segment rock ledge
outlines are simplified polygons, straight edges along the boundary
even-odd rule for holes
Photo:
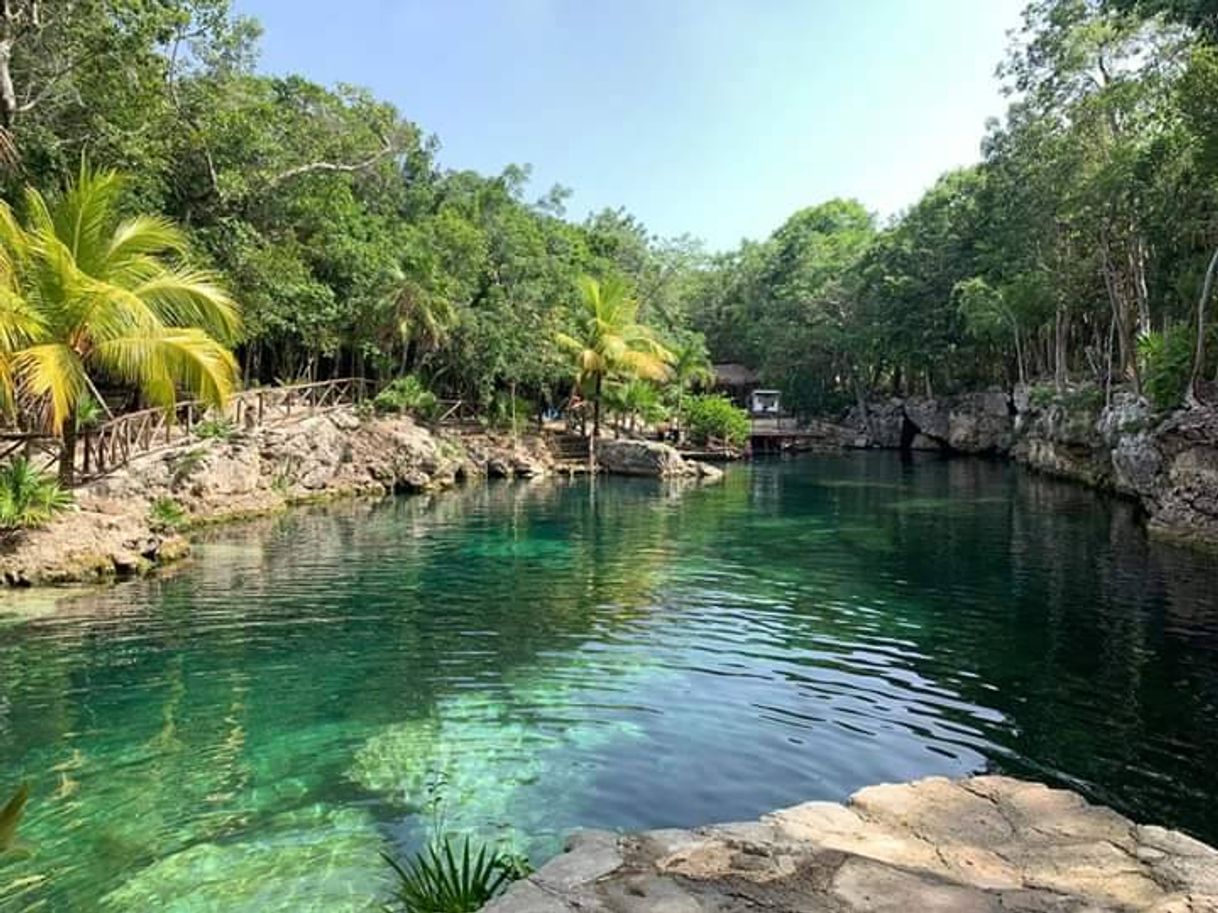
[[[1002,777],[984,776],[957,781],[934,777],[906,784],[873,786],[855,793],[846,804],[811,802],[764,816],[760,821],[709,826],[692,830],[659,830],[624,836],[594,831],[577,834],[566,851],[483,909],[487,913],[741,913],[748,911],[851,913],[1101,913],[1105,911],[1152,911],[1156,913],[1218,913],[1218,851],[1179,832],[1135,824],[1110,809],[1091,805],[1074,793]]]

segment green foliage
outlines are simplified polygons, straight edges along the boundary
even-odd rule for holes
[[[514,397],[507,391],[496,391],[491,401],[487,417],[493,427],[503,430],[519,430],[527,425],[531,418],[537,414],[536,404],[530,400],[519,396]]]
[[[653,384],[644,380],[635,378],[623,383],[611,383],[604,388],[605,405],[610,413],[615,415],[632,431],[639,430],[640,426],[654,425],[664,420],[668,415],[668,411],[661,398],[660,390]]]
[[[1105,394],[1103,389],[1092,383],[1084,383],[1069,386],[1059,391],[1053,384],[1039,384],[1032,387],[1029,392],[1029,404],[1040,409],[1058,406],[1069,412],[1097,413],[1104,404]]]
[[[565,187],[529,199],[529,169],[510,165],[497,175],[443,169],[426,131],[365,90],[256,73],[258,27],[221,0],[113,4],[95,0],[58,4],[13,0],[10,95],[0,155],[20,153],[21,169],[0,170],[4,199],[16,200],[26,180],[57,208],[86,148],[97,163],[132,175],[126,182],[101,181],[105,215],[151,214],[136,221],[145,237],[172,241],[156,251],[157,264],[180,278],[188,259],[207,268],[242,306],[243,333],[230,324],[213,340],[236,345],[247,382],[352,374],[371,377],[426,376],[437,394],[488,405],[505,388],[539,404],[564,400],[577,378],[585,395],[639,375],[640,356],[672,349],[671,377],[676,403],[705,376],[697,332],[716,361],[744,362],[799,411],[833,411],[860,397],[960,390],[1038,379],[1094,378],[1112,361],[1115,383],[1135,382],[1137,338],[1154,327],[1195,322],[1201,275],[1216,243],[1212,213],[1218,209],[1218,54],[1210,0],[1031,0],[1000,74],[1013,99],[1005,118],[988,126],[981,164],[949,173],[885,227],[855,200],[833,200],[795,212],[772,236],[711,258],[690,237],[658,238],[622,209],[604,209],[577,223],[564,218]],[[120,372],[105,365],[106,345],[50,350],[13,362],[38,329],[18,307],[0,316],[0,392],[35,383],[40,414],[66,421],[73,400],[84,428],[84,369],[125,386],[144,386],[155,403],[177,391],[157,371],[137,373],[133,345]],[[616,363],[622,332],[600,332],[590,322],[589,283],[596,284],[601,310],[630,311],[622,325],[647,329]],[[88,251],[75,251],[78,272],[119,287],[123,270],[95,271]],[[7,274],[28,292],[27,261]],[[99,339],[122,322],[103,320],[87,334]],[[161,324],[177,327],[178,306],[160,312]]]
[[[154,527],[169,530],[179,529],[187,523],[187,515],[185,509],[176,499],[166,496],[162,496],[155,499],[151,504],[149,510],[149,521]]]
[[[743,446],[748,440],[751,430],[748,414],[722,395],[701,395],[689,397],[684,403],[683,424],[690,437],[697,443],[704,444],[713,439],[734,446]]]
[[[78,404],[75,415],[76,430],[80,432],[93,428],[101,424],[106,417],[105,409],[93,396],[86,394]]]
[[[28,784],[22,784],[0,810],[0,855],[11,850],[16,846],[17,838],[17,829],[23,816],[29,793]]]
[[[1056,392],[1052,384],[1039,384],[1032,387],[1029,392],[1029,402],[1033,407],[1040,408],[1045,408],[1052,405],[1056,398]]]
[[[94,376],[112,377],[127,383],[153,404],[172,406],[181,387],[217,405],[223,402],[236,382],[236,364],[227,346],[236,340],[241,327],[236,308],[214,273],[189,266],[182,258],[188,249],[185,235],[167,218],[149,215],[126,217],[119,204],[126,184],[117,171],[94,171],[84,161],[66,191],[46,197],[35,188],[26,188],[25,219],[19,220],[7,202],[0,202],[0,253],[5,267],[0,276],[5,306],[0,313],[0,403],[19,402],[30,418],[62,437],[61,478],[70,482],[78,410],[89,397]]]
[[[383,856],[398,878],[393,893],[394,907],[404,913],[475,913],[513,881],[526,876],[530,870],[526,860],[498,848],[482,845],[474,852],[470,838],[466,837],[459,848],[455,848],[455,841],[444,838],[429,846],[403,866],[387,855]]]
[[[205,419],[196,425],[194,431],[195,435],[200,438],[227,441],[236,433],[237,429],[233,421],[224,416],[219,416]]]
[[[0,530],[13,530],[41,526],[72,505],[73,499],[70,493],[62,489],[54,477],[38,471],[26,457],[18,457],[0,468]]]
[[[1143,379],[1146,394],[1157,410],[1165,411],[1177,407],[1182,403],[1189,385],[1197,333],[1187,324],[1179,324],[1168,328],[1165,332],[1152,331],[1139,339],[1139,353],[1143,361]]]
[[[584,276],[579,279],[580,300],[576,321],[578,329],[575,334],[559,333],[554,337],[560,348],[567,352],[572,361],[577,384],[589,392],[595,407],[594,434],[599,433],[602,394],[606,380],[629,380],[635,378],[656,381],[669,380],[673,355],[657,339],[653,328],[639,321],[640,302],[632,293],[625,279],[615,275],[601,282],[590,276]]]
[[[407,375],[395,379],[377,394],[373,402],[375,409],[380,412],[408,412],[424,420],[433,417],[439,404],[436,397],[415,375]]]

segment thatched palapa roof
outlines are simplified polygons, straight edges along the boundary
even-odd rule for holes
[[[740,363],[729,362],[714,364],[713,368],[716,386],[728,388],[743,388],[756,385],[759,381],[756,373],[751,369]]]

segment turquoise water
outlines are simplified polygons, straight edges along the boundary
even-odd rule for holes
[[[479,830],[544,858],[572,827],[642,828],[747,818],[810,798],[838,799],[871,782],[992,770],[1068,784],[1129,814],[1218,838],[1218,569],[1214,558],[1146,542],[1129,505],[995,463],[876,455],[803,459],[732,468],[723,486],[683,489],[629,480],[487,484],[437,496],[337,505],[216,532],[194,560],[157,579],[129,583],[70,601],[59,614],[0,622],[0,792],[27,778],[33,787],[20,853],[0,857],[0,911],[338,911],[370,909],[383,877],[380,850],[409,851],[431,826]]]

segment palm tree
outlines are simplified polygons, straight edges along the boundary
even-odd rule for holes
[[[666,415],[666,411],[660,399],[660,392],[653,383],[637,378],[632,378],[625,382],[606,387],[606,398],[612,389],[615,409],[620,417],[625,420],[627,431],[632,434],[639,430],[640,423],[644,426],[662,421]]]
[[[384,300],[390,311],[393,332],[402,347],[400,372],[405,375],[410,368],[412,353],[433,351],[443,345],[456,321],[456,312],[449,300],[443,296],[432,293],[422,284],[409,277],[400,268],[396,268],[391,277],[391,283]]]
[[[604,383],[607,376],[618,375],[659,381],[667,378],[672,355],[656,340],[650,327],[637,322],[639,303],[630,295],[628,285],[618,277],[611,277],[603,283],[585,275],[579,280],[580,296],[578,335],[557,334],[558,345],[573,355],[579,385],[591,389],[594,410],[593,439],[600,435],[601,403]]]
[[[681,420],[684,394],[688,388],[713,383],[714,374],[703,336],[695,333],[673,351],[672,374],[676,389],[677,403],[676,413],[678,424]]]
[[[78,411],[88,396],[97,397],[94,377],[133,385],[151,404],[172,408],[180,389],[220,407],[237,383],[237,365],[229,348],[241,329],[236,307],[213,273],[192,268],[180,260],[187,247],[183,233],[166,218],[144,215],[122,219],[118,206],[124,180],[113,171],[93,171],[83,163],[77,180],[65,193],[49,201],[33,188],[26,191],[24,225],[5,202],[0,203],[0,395],[7,404],[19,403],[38,424],[61,437],[60,479],[72,482]]]

